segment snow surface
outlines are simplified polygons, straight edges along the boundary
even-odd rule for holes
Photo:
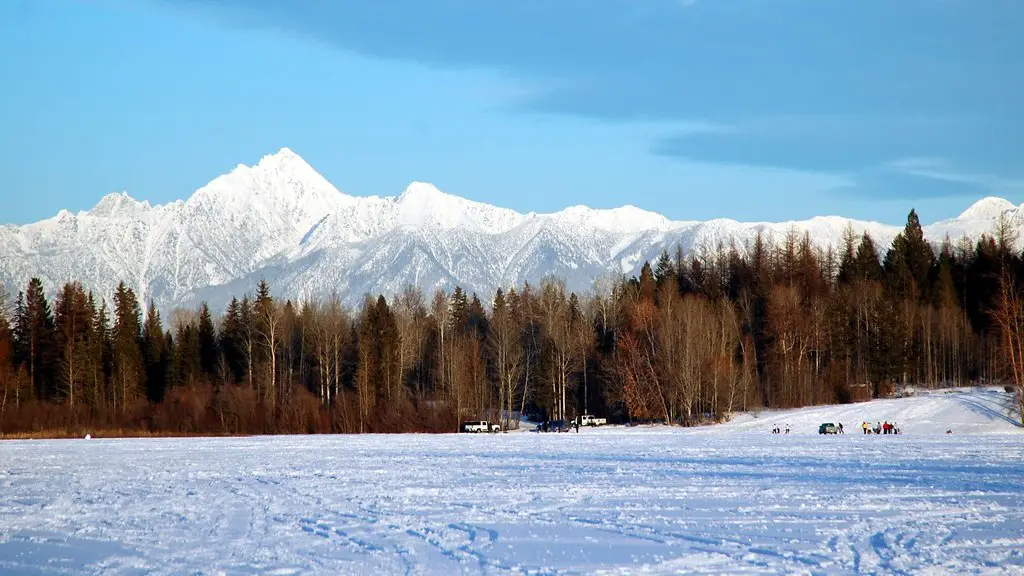
[[[767,413],[725,425],[687,430],[663,427],[611,427],[559,434],[301,436],[216,439],[0,441],[0,573],[6,574],[722,574],[1024,574],[1024,437],[1018,426],[968,402],[999,403],[997,391],[936,395],[828,409],[828,415],[898,417],[908,432],[901,436],[816,435],[820,408],[785,413],[795,432],[789,435],[769,435]],[[974,434],[934,432],[970,424]]]
[[[792,434],[817,434],[818,426],[824,422],[843,423],[846,433],[862,433],[861,422],[875,423],[887,421],[899,425],[903,434],[943,434],[949,429],[955,434],[1020,434],[1022,430],[1013,409],[1013,397],[999,387],[929,390],[907,390],[911,397],[875,400],[870,402],[830,406],[810,407],[797,410],[764,410],[757,414],[745,413],[736,415],[729,423],[709,430],[720,433],[724,430],[769,432],[775,424],[782,426],[790,425]]]
[[[577,205],[552,214],[521,213],[448,194],[428,183],[413,182],[398,196],[350,196],[339,191],[295,152],[285,147],[250,166],[240,165],[194,192],[188,199],[155,206],[135,200],[124,192],[107,195],[91,211],[61,212],[52,218],[22,226],[0,226],[0,279],[14,295],[35,275],[53,295],[66,280],[75,279],[109,299],[120,280],[135,289],[142,303],[152,298],[163,311],[207,300],[214,310],[222,311],[231,297],[252,291],[260,278],[268,280],[278,296],[295,299],[323,297],[337,291],[353,306],[367,293],[391,295],[413,283],[429,294],[438,286],[451,290],[457,284],[488,302],[496,289],[553,275],[563,278],[569,290],[588,291],[596,278],[609,272],[635,274],[645,260],[655,260],[664,248],[672,253],[678,244],[690,255],[736,246],[742,253],[759,232],[780,242],[791,231],[807,235],[821,247],[841,247],[846,228],[870,233],[884,250],[902,227],[830,216],[790,222],[678,221],[632,206],[602,210]],[[993,232],[999,215],[1006,213],[1019,232],[1024,232],[1024,216],[1005,199],[984,198],[957,217],[924,227],[925,235],[934,242]]]

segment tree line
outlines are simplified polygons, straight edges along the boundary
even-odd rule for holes
[[[300,302],[276,298],[263,280],[253,294],[234,299],[216,319],[207,304],[163,318],[151,301],[144,312],[133,290],[121,282],[109,304],[75,281],[64,284],[50,304],[41,281],[34,277],[9,305],[0,305],[0,433],[43,431],[72,434],[90,430],[196,434],[455,431],[461,420],[488,419],[515,428],[522,413],[537,419],[566,420],[588,412],[614,420],[692,425],[727,419],[733,411],[858,401],[891,395],[902,384],[945,386],[1003,382],[1019,387],[1024,379],[1024,264],[1008,221],[1001,219],[991,235],[933,246],[925,240],[916,212],[911,211],[904,229],[882,255],[871,236],[848,229],[839,250],[817,248],[809,236],[792,231],[776,242],[759,234],[744,250],[721,246],[691,254],[665,251],[633,277],[600,277],[586,294],[571,293],[556,277],[499,290],[487,305],[458,287],[429,295],[411,286],[391,298],[368,296],[352,310],[337,296]]]

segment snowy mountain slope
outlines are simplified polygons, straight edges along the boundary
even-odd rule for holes
[[[736,245],[742,252],[759,231],[780,241],[791,230],[806,232],[821,246],[839,247],[846,226],[871,233],[884,248],[899,231],[899,227],[832,216],[797,222],[675,221],[630,205],[604,211],[577,205],[551,214],[520,213],[447,194],[427,183],[413,182],[399,196],[356,197],[341,193],[292,150],[285,148],[251,166],[240,165],[196,191],[188,199],[154,207],[120,192],[103,197],[93,209],[75,214],[63,210],[53,218],[22,226],[0,226],[0,280],[14,294],[33,276],[39,276],[52,294],[61,283],[75,278],[108,299],[120,279],[163,309],[207,300],[219,311],[232,296],[252,291],[259,278],[267,278],[276,294],[294,298],[320,297],[335,292],[352,305],[365,294],[392,293],[412,283],[427,291],[460,285],[487,300],[497,287],[536,281],[550,274],[564,278],[569,289],[586,290],[605,272],[635,274],[643,263],[680,244],[687,253]],[[1000,215],[1007,215],[1018,229],[1024,227],[1022,211],[1004,199],[984,198],[959,216],[924,228],[932,241],[991,232]]]

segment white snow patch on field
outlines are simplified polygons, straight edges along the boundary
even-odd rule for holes
[[[764,410],[759,413],[740,413],[724,425],[705,428],[704,433],[764,432],[768,434],[776,423],[784,429],[788,423],[793,434],[817,434],[820,423],[831,422],[837,424],[842,422],[846,433],[861,433],[861,421],[872,425],[885,421],[898,423],[902,434],[942,434],[949,430],[954,434],[996,434],[1003,433],[1018,434],[1022,432],[1019,418],[1014,409],[1014,397],[998,387],[932,390],[911,390],[912,396],[903,398],[875,400],[870,402],[805,408],[793,410]]]
[[[218,439],[48,440],[0,442],[0,574],[617,574],[911,574],[1022,574],[1024,563],[1024,437],[1014,425],[992,422],[993,429],[1018,433],[954,435],[914,433],[914,422],[898,414],[908,433],[900,436],[817,436],[815,409],[789,412],[792,435],[769,435],[771,423],[760,418],[706,429],[611,428],[559,434],[337,436]],[[917,397],[899,400],[906,410],[940,399]],[[971,406],[947,414],[968,422]],[[880,410],[871,419],[887,418]]]

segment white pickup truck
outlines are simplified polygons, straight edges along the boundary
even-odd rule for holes
[[[607,420],[604,418],[599,418],[589,414],[587,415],[583,415],[579,417],[580,426],[598,426],[607,424]]]
[[[463,421],[461,427],[461,431],[469,433],[492,432],[500,432],[500,425],[495,423],[491,423],[487,421]]]

